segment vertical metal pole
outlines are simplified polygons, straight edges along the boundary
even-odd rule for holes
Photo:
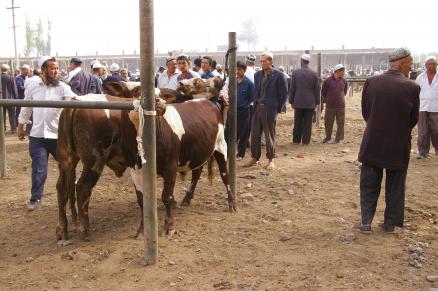
[[[4,122],[3,111],[3,107],[0,106],[0,175],[1,177],[5,177],[7,173],[6,172],[6,154],[5,139]],[[0,83],[0,99],[3,99],[2,90],[2,86]]]
[[[157,210],[156,187],[156,116],[149,114],[145,114],[145,122],[143,130],[143,144],[147,163],[143,167],[143,208],[144,230],[144,250],[145,258],[144,265],[150,265],[155,264],[157,260],[158,250]],[[142,98],[141,103],[146,113],[150,113],[155,112],[154,70],[153,64],[154,62],[154,17],[153,0],[139,0],[140,22],[140,49],[141,71],[141,76]]]
[[[20,7],[15,7],[14,2],[14,0],[12,0],[12,9],[11,7],[12,12],[13,24],[14,42],[15,58],[15,67],[12,68],[16,69],[14,68],[19,68],[19,63],[17,51],[16,33],[15,16],[15,8],[19,8]]]
[[[322,85],[322,55],[320,51],[317,55],[317,73],[320,83],[321,87]],[[319,125],[320,120],[321,116],[321,106],[322,106],[321,102],[322,100],[320,95],[320,102],[316,109],[316,117],[315,126],[318,127]]]
[[[230,126],[230,142],[228,145],[228,154],[230,185],[231,190],[234,195],[236,192],[236,156],[237,114],[237,101],[236,66],[236,50],[233,50],[229,56],[228,68],[229,76],[229,107],[228,126]],[[228,37],[229,45],[229,49],[232,49],[236,47],[236,32],[229,32]]]

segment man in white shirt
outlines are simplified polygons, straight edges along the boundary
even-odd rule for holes
[[[32,161],[32,181],[31,198],[27,208],[30,211],[34,210],[40,202],[43,196],[44,186],[47,177],[48,159],[49,153],[56,159],[56,153],[58,133],[58,127],[59,119],[62,109],[58,108],[39,108],[23,107],[19,115],[17,132],[19,140],[23,140],[25,136],[25,125],[29,123],[29,119],[32,114],[33,118],[33,125],[29,137],[29,151]],[[55,58],[45,57],[41,57],[38,62],[41,68],[41,80],[28,83],[25,92],[25,96],[24,100],[50,100],[54,101],[65,100],[69,100],[76,96],[71,90],[69,86],[60,81],[58,73],[59,67]]]
[[[253,84],[254,82],[254,76],[255,72],[254,65],[255,67],[256,56],[252,54],[250,54],[246,57],[246,61],[247,69],[245,73],[245,76],[249,79],[250,79]]]
[[[437,66],[437,60],[435,56],[427,57],[425,65],[426,71],[419,75],[416,80],[417,84],[421,87],[420,96],[420,108],[418,124],[418,137],[417,141],[418,151],[417,159],[421,159],[425,158],[429,155],[430,143],[432,140],[432,144],[435,149],[435,155],[438,155],[438,89]]]
[[[159,89],[164,88],[175,90],[176,90],[178,83],[177,79],[180,73],[176,70],[177,66],[177,62],[175,58],[171,57],[166,59],[166,65],[167,69],[158,77],[158,86],[157,86]]]

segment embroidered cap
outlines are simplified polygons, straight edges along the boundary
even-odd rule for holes
[[[411,53],[409,49],[405,48],[401,47],[403,48],[399,48],[390,53],[388,59],[389,57],[389,62],[394,62],[402,59],[407,57],[411,55]]]

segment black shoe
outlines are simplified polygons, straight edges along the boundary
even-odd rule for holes
[[[330,141],[330,138],[325,138],[320,142],[322,143],[326,143]]]
[[[359,231],[364,234],[368,234],[367,235],[372,233],[371,226],[371,224],[366,224],[358,223],[356,224],[355,224],[353,228]]]
[[[379,227],[386,233],[394,233],[395,231],[395,226],[393,225],[391,225],[383,223],[379,223]]]

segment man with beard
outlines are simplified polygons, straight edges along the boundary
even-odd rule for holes
[[[43,196],[44,185],[47,177],[48,161],[49,154],[56,158],[59,118],[62,108],[39,108],[23,107],[18,118],[19,123],[17,132],[19,140],[24,140],[25,134],[25,126],[29,123],[29,119],[32,113],[33,119],[33,125],[29,137],[29,151],[32,161],[32,179],[31,198],[27,208],[30,211],[35,210]],[[72,92],[69,86],[60,81],[58,73],[59,69],[58,64],[55,58],[47,57],[42,57],[37,61],[42,70],[41,79],[27,84],[24,100],[69,100],[77,95]]]

